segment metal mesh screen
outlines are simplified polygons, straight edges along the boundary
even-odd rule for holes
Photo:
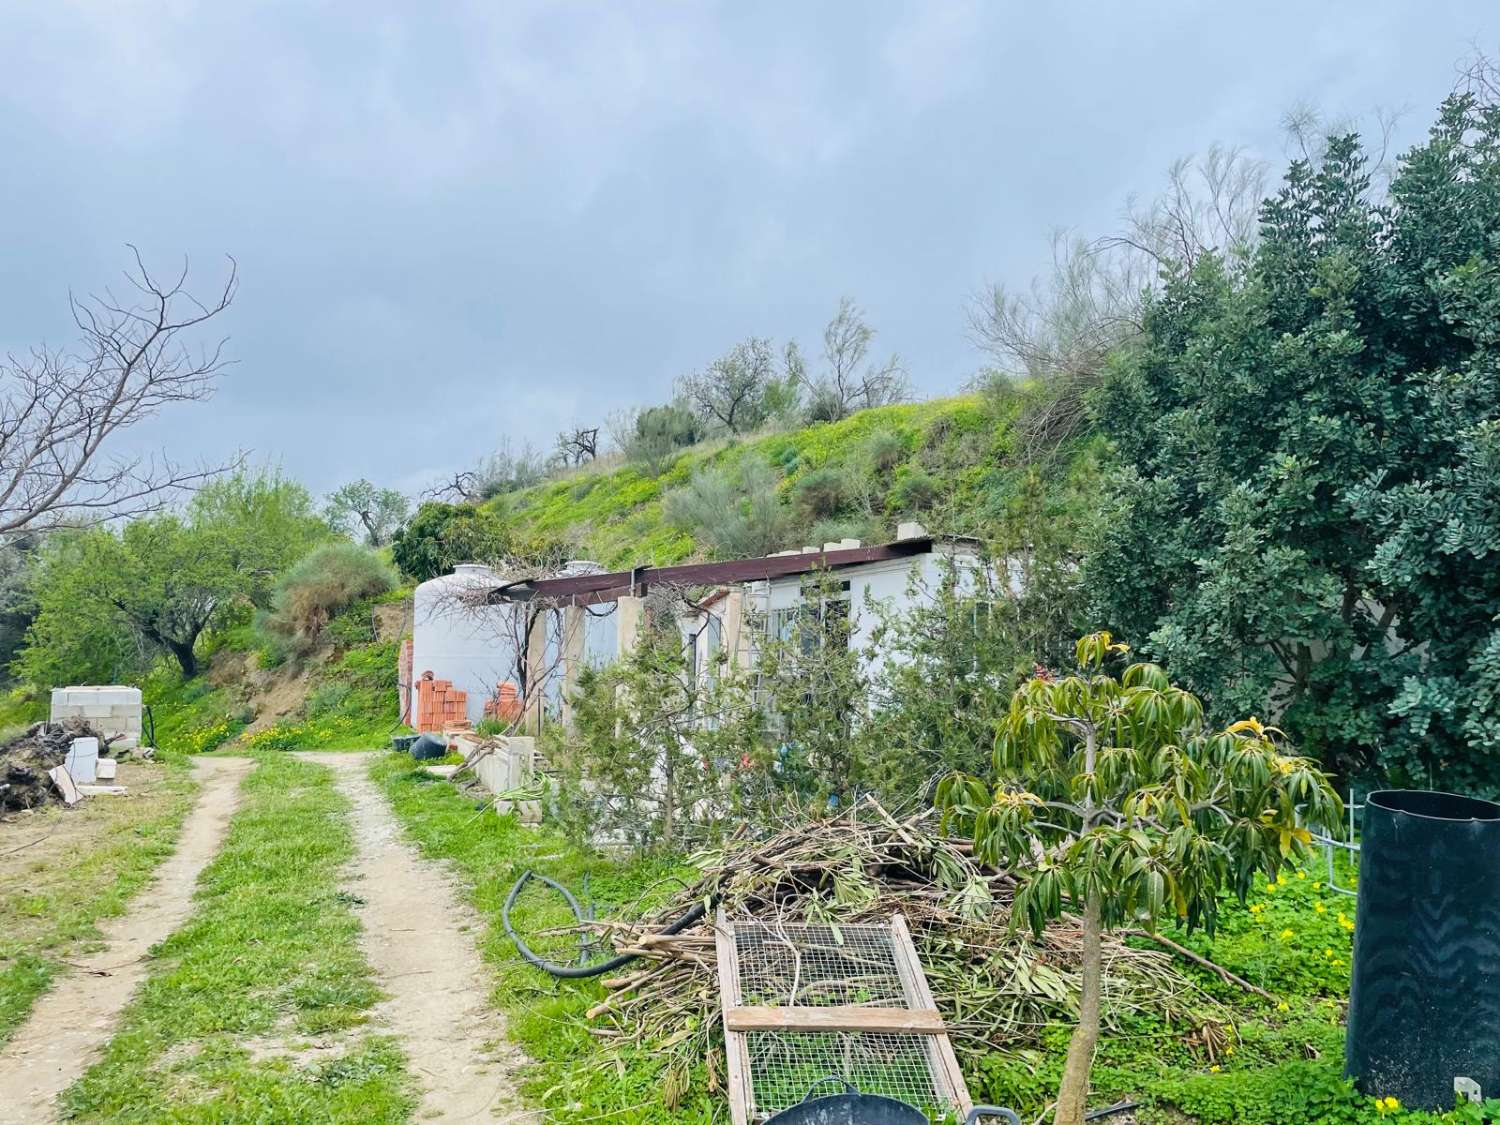
[[[906,1000],[889,926],[746,922],[736,922],[734,937],[741,993],[738,1002],[746,1005],[811,1006],[868,1005],[886,1007],[906,1007]]]
[[[733,1005],[797,1008],[864,1007],[910,1009],[915,999],[902,968],[902,959],[891,924],[829,924],[736,920],[731,931],[737,974],[737,994],[730,999]],[[818,1031],[789,1029],[745,1031],[750,1121],[760,1121],[799,1102],[813,1089],[831,1095],[850,1085],[861,1093],[885,1095],[913,1105],[936,1119],[952,1112],[955,1104],[934,1076],[941,1064],[931,1035],[884,1031]]]
[[[861,1093],[885,1095],[916,1107],[937,1119],[954,1110],[934,1084],[929,1036],[879,1032],[812,1032],[766,1031],[746,1033],[750,1064],[751,1108],[752,1120],[762,1120],[801,1101],[816,1084],[818,1094],[836,1094],[843,1088],[834,1082],[818,1083],[831,1076],[851,1085]]]

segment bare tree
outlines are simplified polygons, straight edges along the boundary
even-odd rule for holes
[[[1454,93],[1473,95],[1480,103],[1487,105],[1500,105],[1500,62],[1491,56],[1476,43],[1467,59],[1460,66],[1460,71]]]
[[[899,402],[910,393],[907,376],[898,356],[892,355],[880,364],[866,362],[875,331],[865,320],[863,311],[849,298],[845,297],[824,331],[825,374],[816,379],[810,378],[799,356],[789,351],[787,367],[808,391],[808,416],[817,421],[836,421],[862,409]]]
[[[576,466],[595,459],[598,449],[599,427],[577,427],[559,433],[556,444],[556,453],[563,464]]]
[[[134,293],[118,299],[111,291],[84,299],[69,296],[80,339],[74,351],[38,347],[0,362],[0,536],[66,521],[78,522],[151,512],[220,469],[185,469],[159,457],[108,457],[108,446],[119,432],[154,416],[165,404],[208,399],[227,362],[222,353],[224,339],[191,354],[180,337],[225,311],[235,295],[238,274],[232,257],[224,286],[205,303],[186,292],[187,264],[172,281],[159,281],[148,271],[135,247],[130,247],[136,268],[125,275]]]
[[[520,490],[540,481],[546,476],[546,458],[529,443],[525,443],[517,450],[513,448],[509,438],[504,438],[493,454],[485,458],[473,469],[458,471],[450,478],[421,492],[420,499],[460,503],[475,503],[503,493]]]
[[[1246,263],[1255,246],[1259,208],[1265,190],[1266,166],[1237,148],[1212,147],[1200,158],[1179,160],[1170,167],[1164,192],[1147,202],[1128,199],[1121,233],[1090,241],[1061,231],[1053,234],[1051,271],[1022,290],[996,283],[969,307],[971,338],[996,360],[1002,378],[1026,378],[1046,389],[1022,420],[1020,434],[1034,456],[1044,456],[1077,431],[1086,418],[1085,395],[1101,378],[1108,355],[1139,336],[1146,297],[1171,273],[1192,268],[1206,253],[1219,253],[1235,267]]]

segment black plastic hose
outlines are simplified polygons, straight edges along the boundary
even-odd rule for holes
[[[621,954],[593,964],[578,966],[570,966],[546,959],[535,953],[516,932],[510,920],[510,910],[527,880],[535,879],[551,887],[563,896],[581,927],[586,921],[583,908],[568,889],[554,880],[527,869],[518,879],[509,892],[502,907],[502,925],[524,959],[556,977],[568,979],[588,978],[616,969],[638,958],[640,954]],[[681,917],[659,932],[664,935],[676,934],[704,917],[708,908],[702,903],[698,903],[686,911]]]

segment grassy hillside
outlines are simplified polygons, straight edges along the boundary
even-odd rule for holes
[[[1024,475],[1012,458],[1019,401],[1002,402],[988,396],[970,395],[865,410],[844,420],[726,442],[710,442],[686,450],[658,477],[633,464],[584,470],[485,502],[485,507],[523,538],[563,539],[606,566],[667,565],[700,553],[690,533],[669,523],[663,515],[663,497],[708,467],[733,472],[748,457],[769,461],[781,475],[780,491],[787,504],[798,505],[811,474],[834,475],[844,494],[829,519],[854,521],[871,537],[888,536],[902,518],[920,518],[932,531],[972,532],[994,523],[1021,492]]]

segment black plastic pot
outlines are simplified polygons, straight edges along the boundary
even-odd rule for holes
[[[415,739],[407,749],[414,760],[429,760],[444,757],[447,752],[447,744],[446,740],[430,733],[424,733]]]
[[[829,1077],[817,1082],[800,1103],[778,1113],[767,1120],[766,1125],[929,1125],[927,1115],[921,1110],[907,1103],[886,1096],[859,1093],[853,1086],[835,1077]],[[965,1116],[965,1125],[972,1125],[982,1116],[998,1116],[1011,1125],[1020,1125],[1019,1119],[1011,1110],[990,1106],[976,1106]],[[819,1088],[831,1082],[845,1087],[844,1092],[822,1096],[814,1096]]]
[[[1373,792],[1365,799],[1345,1071],[1368,1095],[1397,1097],[1409,1108],[1443,1110],[1455,1105],[1454,1079],[1462,1076],[1476,1081],[1487,1096],[1500,1095],[1500,804],[1449,793],[1391,790]]]

